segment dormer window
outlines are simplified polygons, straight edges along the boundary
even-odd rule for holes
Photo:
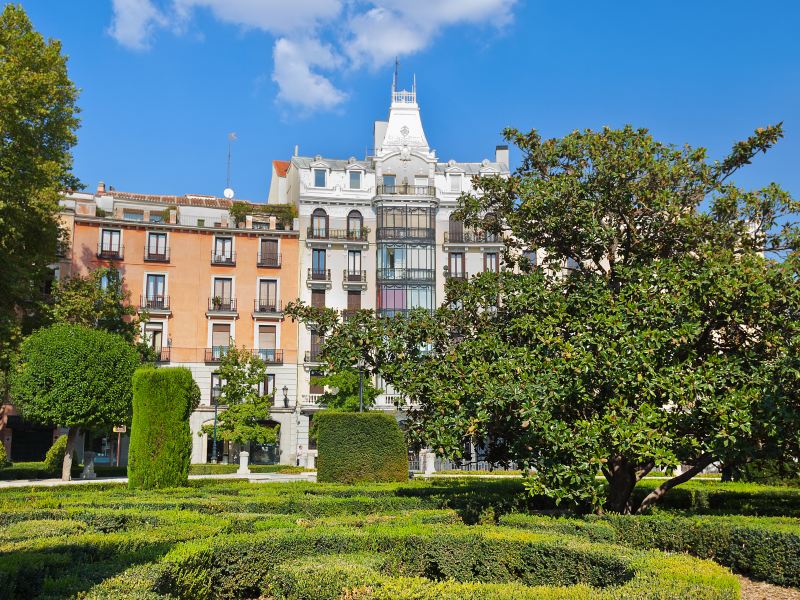
[[[463,181],[462,183],[463,178],[461,174],[450,174],[449,178],[450,184],[450,193],[461,193],[462,191]]]
[[[349,171],[349,185],[350,189],[356,190],[360,190],[362,187],[362,171]]]
[[[313,168],[314,182],[314,187],[321,188],[327,187],[326,184],[327,174],[327,170],[322,168]]]

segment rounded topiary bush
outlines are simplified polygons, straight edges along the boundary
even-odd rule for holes
[[[187,368],[160,368],[145,367],[136,371],[133,377],[133,417],[130,442],[128,474],[130,488],[149,489],[187,485],[191,450],[191,437],[189,417],[199,402],[199,389]]]
[[[47,452],[45,457],[44,464],[46,471],[51,474],[56,474],[61,470],[66,452],[67,444],[68,439],[66,435],[60,435]]]
[[[11,464],[6,451],[5,445],[0,441],[0,469],[7,467]]]
[[[408,453],[403,434],[394,418],[381,412],[349,413],[324,411],[315,416],[318,455],[317,466],[317,479],[321,482],[337,482],[344,483],[404,481],[408,479]]]

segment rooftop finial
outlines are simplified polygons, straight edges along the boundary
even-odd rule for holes
[[[396,55],[395,62],[395,68],[393,80],[393,90],[392,88],[393,93],[397,91],[397,85],[399,73],[399,60],[397,56]]]

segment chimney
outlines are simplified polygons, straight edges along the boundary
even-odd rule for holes
[[[509,147],[506,145],[497,145],[495,153],[495,162],[504,165],[508,168],[509,166]]]
[[[106,189],[105,183],[102,181],[100,181],[97,186],[96,191],[97,195],[105,193]]]
[[[295,157],[299,156],[299,145],[295,145],[294,151],[294,155]]]

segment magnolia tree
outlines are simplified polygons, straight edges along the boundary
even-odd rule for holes
[[[575,132],[561,139],[542,140],[537,133],[505,132],[523,153],[522,166],[509,178],[476,178],[476,195],[461,197],[460,212],[466,223],[505,236],[504,271],[448,283],[446,303],[435,312],[415,311],[408,318],[380,319],[367,310],[341,323],[333,313],[294,304],[287,311],[296,318],[313,321],[326,338],[323,355],[333,369],[353,364],[359,358],[417,406],[410,410],[409,434],[413,442],[431,447],[444,457],[459,458],[465,438],[486,446],[491,461],[515,461],[527,472],[530,491],[576,505],[624,513],[640,512],[716,461],[738,464],[759,456],[798,457],[800,409],[800,296],[795,215],[798,205],[775,184],[751,193],[730,183],[732,175],[782,137],[780,125],[758,131],[721,162],[708,162],[705,149],[675,148],[655,141],[647,131],[631,129]],[[644,496],[633,493],[636,483],[654,469],[671,470],[684,469]],[[526,250],[539,250],[540,265],[529,259]]]

